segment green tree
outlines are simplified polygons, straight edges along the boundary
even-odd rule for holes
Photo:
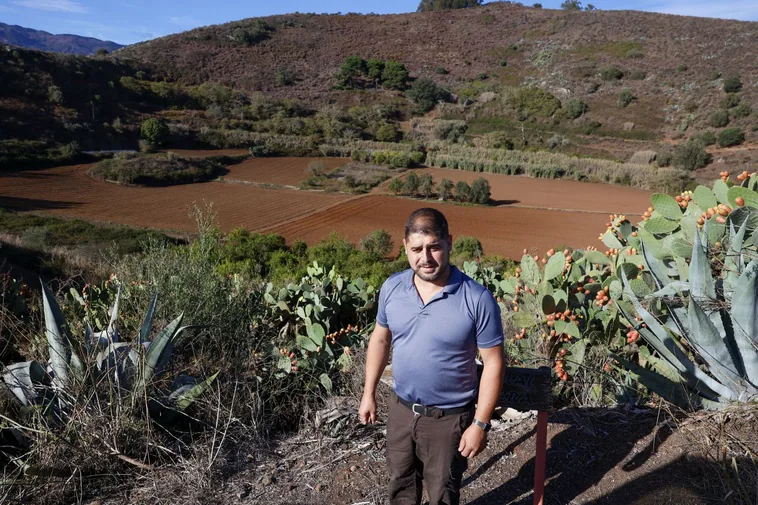
[[[431,198],[434,193],[434,185],[432,176],[428,172],[421,175],[419,179],[419,183],[418,190],[420,194],[423,198]]]
[[[462,202],[467,202],[471,201],[471,187],[464,181],[460,181],[456,183],[455,188],[456,199]]]
[[[376,135],[376,139],[381,142],[393,142],[397,140],[398,135],[398,131],[394,124],[389,123],[385,123],[377,129]]]
[[[720,109],[713,112],[710,117],[710,123],[712,127],[720,128],[726,126],[729,122],[729,116],[727,110]]]
[[[720,147],[728,147],[742,144],[744,142],[745,136],[744,132],[738,128],[729,128],[720,132],[718,136],[718,143]]]
[[[449,200],[452,196],[452,192],[454,185],[452,181],[444,177],[440,182],[438,186],[438,195],[439,199],[445,201]]]
[[[480,204],[488,204],[491,197],[491,190],[489,182],[485,178],[481,177],[473,181],[471,185],[470,197],[472,202]]]
[[[346,58],[336,76],[339,86],[343,88],[355,88],[361,76],[366,73],[366,63],[360,56],[352,55]]]
[[[415,196],[418,192],[420,182],[419,178],[415,172],[410,172],[405,178],[403,186],[403,193],[410,196]]]
[[[578,11],[582,10],[582,5],[581,1],[575,0],[566,0],[561,4],[561,8],[565,10],[574,10]]]
[[[55,104],[62,104],[64,99],[63,98],[63,94],[59,87],[55,85],[50,85],[48,88],[48,102]]]
[[[406,84],[408,77],[408,71],[403,63],[393,61],[389,61],[385,63],[381,76],[381,86],[388,89],[402,90],[406,89]]]
[[[141,138],[147,141],[154,146],[159,146],[163,144],[168,140],[170,133],[169,127],[163,119],[155,118],[150,118],[142,123],[140,129],[140,134]]]
[[[415,81],[410,88],[406,92],[406,96],[414,102],[418,111],[424,113],[429,111],[434,108],[438,101],[447,100],[449,95],[446,91],[438,87],[433,80],[426,78],[422,78]]]
[[[383,258],[389,255],[393,250],[393,243],[391,235],[385,229],[379,229],[374,231],[370,234],[359,241],[360,249],[378,258]]]
[[[721,100],[720,107],[723,109],[729,109],[735,107],[740,104],[741,97],[736,93],[729,93]]]
[[[418,12],[437,11],[444,10],[468,8],[480,6],[482,4],[482,0],[421,0],[417,10]]]
[[[571,99],[566,102],[565,108],[567,116],[572,119],[576,119],[582,116],[588,109],[587,104],[582,101],[578,99]]]
[[[699,140],[690,139],[686,142],[678,145],[674,148],[672,158],[672,165],[680,169],[690,171],[706,166],[710,160],[710,155],[706,152],[704,143]]]
[[[723,84],[723,88],[725,92],[730,93],[736,93],[741,91],[743,86],[739,76],[733,76],[726,79]]]
[[[373,86],[376,87],[378,86],[382,78],[383,73],[385,68],[385,61],[378,59],[368,59],[366,62],[366,71],[367,77],[373,81]]]
[[[388,190],[396,194],[400,194],[403,190],[403,186],[404,186],[402,179],[398,178],[396,178],[391,180],[388,186]]]
[[[280,68],[276,68],[276,76],[277,84],[281,86],[288,86],[294,83],[296,79],[294,72],[288,69]]]
[[[470,261],[479,260],[483,255],[483,250],[481,242],[476,237],[460,236],[454,240],[452,251],[452,255],[456,256],[458,260]]]

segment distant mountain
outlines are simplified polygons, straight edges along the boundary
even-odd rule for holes
[[[68,34],[53,34],[43,31],[26,28],[16,25],[11,25],[0,23],[0,43],[4,43],[32,49],[72,54],[87,55],[95,54],[98,49],[106,49],[109,53],[124,46],[110,41],[104,41],[94,38]]]

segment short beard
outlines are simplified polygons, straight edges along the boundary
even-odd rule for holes
[[[449,268],[449,263],[448,265],[440,266],[438,270],[431,274],[426,274],[422,272],[422,266],[415,270],[415,273],[418,277],[427,282],[432,282],[436,281],[440,278],[446,273]]]

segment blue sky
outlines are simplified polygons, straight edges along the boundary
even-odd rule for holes
[[[287,0],[270,1],[256,0],[249,2],[229,0],[0,0],[0,22],[19,25],[55,33],[70,33],[128,44],[211,24],[217,24],[252,17],[293,12],[343,13],[350,12],[398,13],[415,11],[419,0],[383,0],[374,2],[351,0],[325,0],[321,1]],[[721,3],[710,0],[591,0],[583,4],[591,3],[600,9],[629,9],[687,15],[758,21],[758,0],[732,0]],[[542,0],[544,8],[558,8],[562,0]],[[521,3],[531,6],[534,0],[528,0]]]

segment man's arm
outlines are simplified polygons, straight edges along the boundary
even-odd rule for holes
[[[492,347],[479,349],[484,365],[479,387],[479,392],[475,417],[479,421],[489,424],[498,399],[502,385],[504,369],[504,352],[503,343]],[[458,451],[465,457],[474,457],[484,449],[485,445],[486,433],[479,427],[473,424],[463,433]]]
[[[375,395],[376,389],[382,374],[389,360],[389,356],[391,343],[391,333],[389,329],[378,324],[376,324],[369,341],[366,357],[366,366],[364,390],[359,410],[359,414],[360,422],[364,424],[374,424],[376,421],[376,406]]]

